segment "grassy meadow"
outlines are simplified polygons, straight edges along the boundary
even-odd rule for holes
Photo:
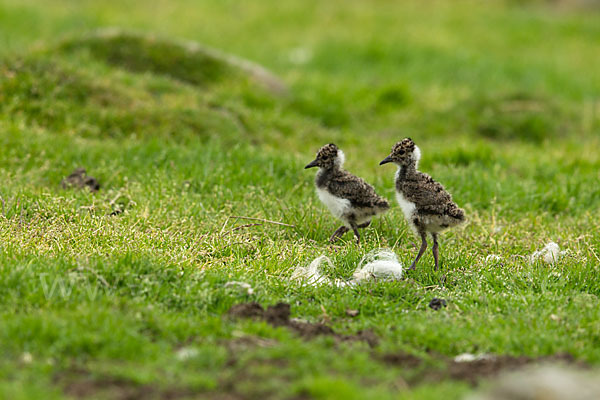
[[[448,370],[452,358],[463,353],[536,358],[568,354],[577,362],[600,367],[600,31],[600,10],[539,2],[296,0],[245,2],[222,0],[140,1],[0,0],[0,399],[440,399],[460,399],[487,383],[484,376],[468,380]],[[325,268],[330,277],[350,279],[358,262],[371,249],[392,248],[405,266],[416,256],[415,240],[394,200],[394,167],[378,165],[396,141],[410,135],[422,150],[421,169],[443,183],[468,216],[468,223],[441,236],[441,271],[434,271],[430,250],[404,279],[343,288],[302,285],[290,279],[294,270],[321,255],[328,255],[336,268]],[[363,231],[359,247],[349,232],[335,247],[326,241],[338,225],[314,192],[314,170],[303,170],[320,146],[333,141],[346,152],[346,168],[370,182],[393,204],[391,210]],[[336,333],[303,337],[293,330],[258,319],[236,319],[226,314],[234,304],[290,304],[293,319],[329,326]],[[276,90],[259,77],[189,47],[188,40],[257,63],[276,75],[288,89]],[[79,166],[101,183],[99,192],[62,188],[61,180]],[[528,257],[551,240],[568,252],[553,266]],[[436,311],[427,306],[433,297],[447,300],[448,306]],[[342,339],[369,332],[377,343]],[[125,30],[115,36],[95,31],[109,26]],[[249,283],[252,291],[225,284],[232,281]]]

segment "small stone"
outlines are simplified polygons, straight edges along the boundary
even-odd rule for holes
[[[229,281],[223,286],[226,288],[236,288],[241,292],[245,294],[250,295],[254,294],[254,290],[251,286],[250,284],[244,282],[234,281]]]
[[[183,347],[176,352],[176,358],[181,361],[185,361],[192,358],[196,357],[199,353],[198,349],[191,347]]]
[[[482,354],[476,355],[469,353],[462,353],[462,354],[455,356],[453,360],[456,363],[466,363],[484,360],[493,360],[494,357],[490,355]]]
[[[355,317],[359,315],[359,310],[351,309],[346,309],[345,314],[350,317]]]
[[[21,360],[23,364],[30,364],[33,362],[33,358],[32,354],[28,352],[24,352],[21,356]]]

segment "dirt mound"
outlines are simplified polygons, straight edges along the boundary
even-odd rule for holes
[[[251,62],[201,45],[195,42],[174,40],[160,37],[155,35],[123,30],[116,28],[100,29],[92,33],[63,41],[59,46],[60,50],[69,52],[78,51],[88,52],[92,57],[109,64],[138,73],[148,72],[164,75],[193,85],[204,86],[214,83],[226,78],[248,78],[273,93],[280,94],[287,92],[286,85],[278,78],[264,68]]]
[[[269,306],[266,310],[257,302],[239,304],[232,306],[228,312],[229,315],[235,318],[250,318],[263,320],[275,327],[286,327],[306,339],[311,339],[322,335],[333,336],[337,341],[344,342],[360,341],[366,343],[373,347],[378,344],[378,338],[372,331],[368,330],[360,331],[353,335],[345,335],[336,333],[332,328],[327,325],[320,323],[313,323],[290,318],[291,314],[291,308],[289,304],[285,303],[279,303],[273,306]]]
[[[54,44],[39,48],[34,52],[0,60],[0,116],[65,134],[97,138],[149,138],[160,137],[168,139],[189,138],[206,140],[214,136],[232,144],[247,139],[256,144],[260,140],[254,127],[254,110],[273,107],[282,100],[280,94],[287,93],[287,88],[281,80],[260,66],[213,49],[207,49],[196,43],[178,41],[146,34],[126,32],[118,29],[109,29],[66,39]]]
[[[162,88],[169,93],[169,102],[163,101],[161,96],[152,91],[162,77],[148,76],[142,79],[147,86],[135,84],[121,80],[112,72],[101,78],[94,75],[90,69],[90,62],[72,62],[56,53],[47,57],[33,56],[11,60],[0,60],[0,114],[12,119],[23,119],[27,124],[43,127],[58,132],[75,132],[78,136],[101,138],[119,138],[128,136],[177,138],[186,136],[208,138],[218,133],[222,139],[228,136],[239,143],[240,135],[249,133],[244,124],[240,122],[238,111],[226,109],[218,104],[208,105],[203,100],[212,89],[192,94],[175,83],[163,84]],[[232,81],[229,87],[247,89],[248,85],[244,82]]]

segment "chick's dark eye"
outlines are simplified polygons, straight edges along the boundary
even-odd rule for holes
[[[400,150],[399,153],[400,155],[404,155],[405,151],[404,150]]]

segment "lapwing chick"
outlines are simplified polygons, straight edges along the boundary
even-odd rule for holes
[[[344,153],[334,144],[328,144],[319,149],[315,160],[306,165],[305,169],[319,167],[315,180],[318,197],[329,209],[334,216],[342,221],[343,225],[338,228],[330,238],[330,242],[335,242],[351,229],[354,233],[357,243],[360,243],[360,235],[357,229],[367,227],[374,216],[383,213],[389,209],[389,202],[376,194],[374,188],[362,179],[355,176],[342,168],[345,158]]]
[[[380,165],[392,162],[398,166],[395,180],[396,196],[400,206],[408,223],[414,232],[419,235],[422,241],[418,254],[409,269],[413,270],[427,247],[426,234],[430,233],[433,239],[433,246],[432,251],[435,262],[435,269],[438,270],[438,233],[446,229],[464,222],[465,218],[464,211],[454,203],[451,196],[442,185],[423,172],[418,171],[418,165],[421,155],[421,151],[409,137],[393,145],[390,155],[381,161]]]

